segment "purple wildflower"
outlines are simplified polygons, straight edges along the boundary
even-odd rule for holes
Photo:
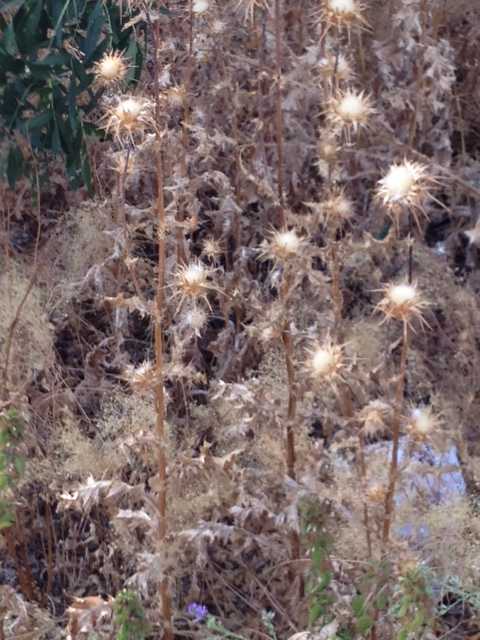
[[[188,605],[187,610],[188,615],[192,617],[196,622],[200,622],[205,620],[208,614],[208,611],[207,607],[201,604],[193,602]]]

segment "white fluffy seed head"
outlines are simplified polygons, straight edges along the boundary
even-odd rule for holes
[[[432,410],[430,406],[420,406],[418,407],[413,407],[411,411],[409,424],[408,427],[411,433],[415,438],[424,439],[428,437],[431,433],[435,431],[439,424],[439,420]]]
[[[409,205],[419,205],[428,192],[427,185],[427,167],[421,164],[405,160],[400,164],[395,164],[391,166],[385,176],[378,182],[377,195],[383,202],[386,205],[404,204]]]
[[[383,290],[384,296],[376,308],[385,314],[386,319],[392,318],[408,322],[415,316],[423,323],[425,323],[422,313],[427,304],[420,294],[416,284],[405,283],[391,284],[387,285]]]
[[[94,70],[97,82],[105,86],[109,86],[121,82],[125,78],[127,71],[127,65],[121,53],[117,52],[106,53],[99,62],[94,65]]]
[[[322,376],[327,374],[335,365],[335,357],[332,351],[324,348],[320,348],[313,353],[311,362],[312,370],[315,374]]]
[[[353,122],[362,120],[365,116],[367,112],[366,105],[362,94],[356,94],[352,92],[347,92],[343,98],[338,102],[337,109],[338,114],[346,121]]]
[[[309,352],[309,357],[306,364],[307,370],[312,381],[317,384],[330,383],[334,384],[340,378],[345,365],[342,346],[334,344],[329,338],[324,343],[315,345]]]
[[[194,0],[192,8],[193,12],[198,15],[202,14],[206,12],[207,12],[210,7],[210,3],[209,0]]]
[[[201,296],[204,296],[209,288],[209,284],[208,280],[210,275],[210,270],[204,266],[201,262],[196,261],[180,267],[176,275],[177,284],[180,290],[183,295],[192,298],[197,298]]]
[[[330,11],[340,14],[352,14],[359,10],[354,0],[328,0],[327,4]]]
[[[184,314],[183,321],[184,326],[194,331],[198,335],[203,328],[206,324],[208,319],[207,313],[199,307],[195,307],[191,309]]]
[[[343,92],[338,92],[335,96],[330,99],[326,114],[328,122],[334,127],[345,130],[347,137],[348,142],[351,131],[356,132],[359,128],[368,126],[369,120],[374,113],[374,110],[370,96],[366,96],[364,92],[349,89]]]
[[[398,306],[408,304],[414,302],[417,296],[416,288],[412,285],[406,284],[399,284],[392,287],[388,290],[387,295],[391,303]]]
[[[263,243],[261,257],[265,259],[270,259],[276,261],[283,262],[294,258],[300,255],[305,243],[303,239],[293,230],[282,230],[280,231],[274,231],[272,234],[269,242]]]
[[[352,68],[347,58],[342,54],[337,55],[331,54],[319,60],[319,70],[322,75],[332,79],[334,75],[339,80],[348,81],[353,75]]]
[[[289,230],[274,234],[273,242],[280,253],[287,255],[292,255],[297,254],[299,250],[301,245],[301,240],[293,230]]]

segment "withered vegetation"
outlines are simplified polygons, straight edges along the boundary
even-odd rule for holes
[[[476,638],[480,631],[480,516],[480,310],[480,158],[480,9],[473,0],[270,0],[180,0],[161,3],[134,0],[123,5],[148,49],[139,86],[126,86],[129,61],[113,51],[91,69],[103,91],[101,106],[88,116],[107,131],[105,140],[89,140],[96,196],[68,189],[60,164],[52,160],[48,186],[22,180],[12,189],[0,182],[0,379],[1,473],[13,480],[1,485],[0,509],[11,517],[0,533],[0,640],[212,637],[302,639]],[[137,593],[149,624],[140,635],[125,635],[114,606],[124,589]],[[11,430],[21,421],[21,439]]]

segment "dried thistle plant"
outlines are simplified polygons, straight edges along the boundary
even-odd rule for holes
[[[334,129],[344,133],[347,143],[351,145],[352,135],[356,135],[360,129],[367,128],[370,124],[371,119],[375,112],[372,99],[363,91],[357,91],[353,89],[346,89],[348,90],[338,92],[329,99],[326,114],[327,121]]]
[[[153,125],[153,120],[152,105],[149,100],[143,97],[127,96],[122,96],[117,98],[114,104],[108,108],[105,117],[106,122],[105,127],[107,133],[112,133],[119,142],[124,143],[134,144],[136,138],[141,137],[144,133],[146,128]]]
[[[128,70],[128,65],[126,60],[122,53],[118,51],[113,51],[115,52],[106,53],[99,61],[94,64],[94,73],[98,84],[107,87],[114,87],[119,85],[125,80]]]

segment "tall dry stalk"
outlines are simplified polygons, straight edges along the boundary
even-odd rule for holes
[[[400,432],[406,374],[406,368],[410,337],[408,320],[403,320],[403,333],[399,372],[396,388],[392,436],[392,450],[388,474],[388,481],[385,499],[384,515],[382,529],[382,542],[385,548],[389,541],[392,521],[393,520],[395,503],[394,501],[396,486],[398,478],[398,466],[399,454]]]
[[[165,306],[166,220],[164,193],[163,143],[161,130],[160,91],[158,57],[160,38],[160,30],[158,20],[154,26],[154,68],[155,90],[156,158],[157,197],[156,202],[158,257],[158,269],[156,286],[154,323],[156,384],[154,390],[156,419],[158,474],[159,483],[158,498],[159,523],[158,534],[159,547],[164,546],[167,534],[167,481],[166,427],[165,422],[166,406],[164,386],[164,314]],[[173,640],[172,607],[168,579],[165,575],[160,583],[160,593],[162,614],[164,625],[164,640]]]

